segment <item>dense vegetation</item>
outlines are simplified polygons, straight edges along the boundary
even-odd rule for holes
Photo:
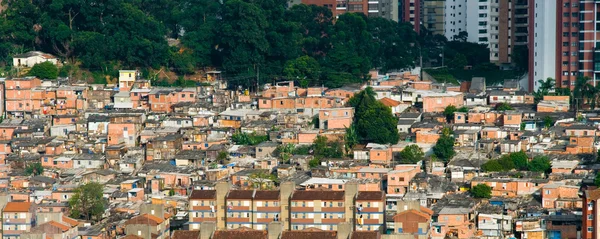
[[[493,189],[489,186],[485,184],[478,184],[470,189],[471,194],[476,198],[487,198],[487,199],[491,198],[492,190]]]
[[[367,87],[366,89],[358,93],[350,99],[347,104],[355,109],[354,120],[353,125],[356,129],[356,133],[359,141],[366,143],[370,142],[384,144],[395,144],[399,141],[399,136],[397,128],[397,118],[393,116],[391,109],[375,99],[375,93],[371,87]]]
[[[106,202],[103,196],[103,185],[95,182],[91,182],[86,184],[81,185],[75,189],[74,194],[69,200],[70,211],[72,218],[98,221],[102,219],[102,215],[104,212]]]
[[[116,69],[125,68],[158,69],[164,67],[181,75],[190,74],[205,67],[218,67],[223,70],[232,84],[256,85],[257,73],[261,72],[259,80],[263,83],[278,79],[296,79],[304,85],[322,85],[333,87],[365,80],[369,70],[375,67],[383,70],[402,69],[413,65],[418,55],[415,45],[418,37],[409,24],[401,24],[381,18],[368,18],[361,14],[345,14],[336,19],[326,7],[297,5],[288,9],[286,0],[226,0],[222,3],[214,0],[110,0],[104,1],[84,0],[54,0],[50,1],[1,1],[6,9],[0,17],[0,61],[7,65],[12,55],[30,50],[39,50],[57,55],[69,64],[89,70],[98,75],[116,75]]]
[[[482,170],[487,172],[491,172],[510,171],[514,169],[521,171],[543,172],[547,172],[551,169],[551,165],[550,161],[547,156],[535,156],[530,162],[526,153],[522,151],[514,153],[504,155],[498,159],[491,160],[481,165]]]
[[[436,158],[440,159],[444,162],[448,162],[456,155],[456,151],[454,149],[454,145],[455,139],[454,139],[452,130],[449,128],[443,128],[442,133],[440,137],[437,141],[436,144],[433,148],[433,152]]]
[[[400,153],[400,163],[407,164],[414,164],[424,159],[424,153],[421,148],[417,145],[415,143],[404,148]]]
[[[232,140],[235,144],[242,145],[253,145],[251,146],[257,145],[268,140],[268,136],[266,135],[261,135],[255,133],[255,132],[248,134],[249,133],[239,132],[232,135]]]

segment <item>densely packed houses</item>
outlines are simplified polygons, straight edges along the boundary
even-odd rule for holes
[[[259,93],[229,88],[217,71],[208,72],[205,81],[194,87],[157,87],[133,70],[122,70],[114,85],[98,85],[61,80],[47,80],[30,77],[1,79],[0,168],[0,207],[2,211],[2,238],[106,239],[111,238],[143,239],[278,238],[508,238],[597,238],[600,234],[598,227],[600,190],[594,179],[600,165],[597,158],[600,116],[595,112],[571,109],[569,97],[549,95],[538,99],[521,89],[519,82],[508,80],[501,86],[487,86],[484,78],[476,78],[459,86],[427,80],[409,72],[381,76],[374,72],[369,82],[340,88],[300,87],[289,81],[261,86]],[[348,103],[352,97],[370,86],[377,100],[390,110],[396,119],[400,141],[395,144],[360,143],[346,147],[347,135],[357,113]],[[73,201],[82,201],[82,185],[101,184],[102,206],[96,217],[88,217],[88,212],[74,211]],[[450,135],[455,153],[448,162],[435,157],[436,144]],[[415,144],[424,154],[418,161],[406,162],[404,152]],[[333,145],[328,156],[318,155],[315,144]],[[473,189],[489,187],[489,194],[480,198]],[[344,149],[338,156],[334,147]]]

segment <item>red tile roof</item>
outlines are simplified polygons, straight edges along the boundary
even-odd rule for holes
[[[8,202],[5,206],[3,212],[29,212],[30,209],[32,205],[30,202]]]
[[[140,224],[147,225],[156,226],[160,224],[165,221],[161,218],[157,217],[153,215],[148,214],[145,214],[134,217],[124,223],[126,224],[124,225]]]
[[[172,235],[171,239],[199,239],[200,237],[200,231],[195,231],[179,230],[175,230]]]
[[[393,218],[395,222],[398,219],[400,219],[402,215],[407,214],[414,214],[420,217],[424,220],[429,220],[431,219],[431,215],[427,215],[429,214],[413,209],[411,209],[399,213],[395,215],[394,216]]]
[[[401,104],[401,102],[385,97],[385,98],[380,99],[380,102],[384,104],[384,105],[389,107],[393,107],[397,106]]]
[[[190,199],[216,199],[216,190],[195,190],[191,192]]]
[[[216,231],[213,235],[212,239],[267,239],[268,237],[267,231],[263,230],[255,230],[247,228],[241,228],[234,230]]]
[[[295,191],[292,195],[291,200],[301,200],[305,201],[312,200],[344,200],[344,191]]]
[[[139,236],[133,235],[127,235],[127,236],[120,238],[123,239],[144,239],[144,238]]]
[[[71,225],[69,226],[74,227],[78,225],[79,223],[78,221],[74,219],[69,217],[64,216],[63,215],[62,220],[65,224]]]
[[[356,200],[376,201],[383,201],[385,197],[385,195],[383,191],[360,191],[357,196]]]
[[[277,190],[257,190],[255,194],[254,199],[259,200],[278,200],[279,198],[280,192]]]
[[[228,199],[252,199],[254,192],[253,190],[232,190],[228,193],[227,198]]]
[[[282,232],[281,239],[337,239],[337,232],[335,231],[324,231],[313,228],[309,228],[309,229],[302,231],[284,231]]]
[[[380,235],[378,231],[354,231],[351,235],[351,239],[379,239],[380,237]]]
[[[62,232],[65,232],[72,228],[71,227],[61,223],[55,221],[52,221],[48,222],[48,224],[61,229]]]

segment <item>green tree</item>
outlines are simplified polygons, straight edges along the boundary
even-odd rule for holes
[[[253,132],[249,134],[241,132],[239,132],[232,135],[232,141],[235,143],[239,145],[253,145],[251,146],[257,145],[268,140],[268,135],[259,135],[254,132]]]
[[[277,149],[279,156],[282,160],[285,163],[289,163],[290,160],[293,155],[295,148],[293,144],[287,143],[288,144],[283,144],[278,146]]]
[[[504,171],[508,171],[512,170],[516,168],[515,164],[509,155],[503,155],[499,160],[498,158],[498,163],[502,166],[503,170]]]
[[[467,59],[464,54],[458,53],[457,53],[454,58],[449,61],[447,65],[449,68],[454,69],[464,69],[465,67],[468,63]]]
[[[27,175],[31,175],[35,176],[40,175],[43,173],[44,169],[42,166],[42,164],[38,162],[38,163],[29,164],[25,169],[25,174]]]
[[[194,73],[196,65],[196,60],[191,51],[183,49],[179,50],[175,47],[172,47],[170,51],[170,65],[173,71],[181,75],[190,74]]]
[[[495,108],[496,110],[501,111],[513,110],[514,108],[508,104],[506,103],[500,103],[495,106]]]
[[[598,187],[600,187],[600,174],[596,174],[596,176],[594,180],[594,184]]]
[[[470,191],[474,198],[491,198],[492,192],[492,188],[489,186],[485,184],[478,184],[470,189]]]
[[[250,175],[249,178],[252,184],[252,187],[258,189],[271,189],[273,185],[277,180],[277,176],[273,174],[269,174],[266,170],[261,170]]]
[[[354,125],[350,125],[350,127],[348,127],[344,130],[346,130],[346,134],[344,136],[345,146],[346,152],[350,152],[355,145],[358,144],[358,136],[355,128]]]
[[[538,172],[549,172],[551,168],[551,163],[548,157],[546,156],[537,156],[532,159],[528,166],[529,171]]]
[[[308,145],[300,145],[295,148],[293,154],[296,155],[309,155],[311,151],[312,146]]]
[[[218,46],[221,53],[223,69],[227,72],[247,77],[256,75],[256,65],[260,65],[265,63],[265,57],[269,50],[269,43],[267,39],[266,32],[269,24],[265,12],[261,7],[254,3],[240,0],[225,0],[223,7],[222,20],[217,36],[220,42]],[[237,85],[244,85],[247,78],[240,78],[244,81],[234,82]]]
[[[28,73],[28,75],[33,76],[35,76],[41,79],[56,79],[58,76],[58,68],[52,63],[47,61],[45,62],[36,64],[32,67]]]
[[[93,220],[97,221],[101,219],[103,213],[105,208],[105,201],[103,197],[103,185],[95,182],[91,182],[86,184],[82,185],[75,189],[74,194],[69,201],[71,216],[72,217],[77,219],[82,218],[86,220]]]
[[[520,152],[511,153],[510,156],[509,156],[515,166],[516,169],[519,170],[527,170],[528,164],[528,155],[523,151],[518,151]]]
[[[403,163],[413,164],[418,162],[424,159],[424,153],[421,148],[417,145],[415,143],[404,148],[400,153],[400,162]]]
[[[584,102],[584,100],[587,95],[587,91],[589,87],[588,81],[590,80],[589,77],[577,77],[573,91],[573,98],[575,107],[581,108],[581,107]]]
[[[454,117],[454,113],[458,111],[457,107],[453,105],[450,105],[445,108],[443,113],[446,117],[447,122],[451,122],[452,121]]]
[[[298,80],[301,87],[315,86],[319,83],[320,73],[320,66],[318,62],[314,58],[305,55],[298,58],[292,60],[288,60],[285,65],[284,71],[284,75],[292,79]]]
[[[315,159],[311,159],[309,162],[309,166],[312,168],[317,167],[320,165],[321,165],[321,163],[319,159],[317,158],[313,158]]]
[[[554,125],[554,121],[552,117],[548,116],[545,116],[543,120],[543,124],[545,128],[549,128],[553,126]]]
[[[450,161],[450,159],[456,155],[456,153],[454,149],[454,143],[455,141],[453,136],[449,135],[442,135],[437,141],[435,146],[433,148],[433,152],[437,158],[438,158],[446,162]]]
[[[223,162],[228,159],[228,153],[225,151],[220,151],[217,156],[217,160],[220,162]]]
[[[388,143],[393,144],[397,143],[399,138],[397,127],[397,118],[392,115],[391,109],[387,107],[375,99],[375,94],[372,88],[368,87],[354,96],[348,101],[348,105],[355,108],[354,122],[353,124],[356,128],[357,134],[361,142],[370,142],[384,144]]]
[[[313,144],[314,154],[315,157],[320,159],[321,158],[341,158],[343,155],[343,147],[341,143],[337,141],[329,142],[325,136],[317,136]]]
[[[491,160],[481,165],[481,169],[486,172],[497,172],[504,171],[504,169],[502,165],[500,164],[498,160]]]
[[[545,80],[538,80],[538,84],[540,85],[538,89],[539,90],[534,93],[535,98],[539,101],[539,100],[543,99],[543,96],[549,95],[550,91],[554,88],[555,84],[555,80],[553,78],[549,77]]]

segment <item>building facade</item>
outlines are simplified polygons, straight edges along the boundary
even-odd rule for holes
[[[424,0],[401,0],[399,8],[401,9],[401,21],[411,23],[414,27],[415,32],[420,33],[421,24],[423,19],[423,10]]]
[[[330,9],[336,18],[341,14],[354,12],[358,13],[362,13],[370,17],[381,17],[392,20],[397,21],[399,20],[398,7],[398,0],[341,0],[301,0],[300,3],[310,5],[314,5],[326,7]],[[294,1],[290,4],[295,4],[299,2]]]
[[[385,193],[381,191],[358,191],[359,185],[355,182],[346,183],[343,191],[295,190],[295,184],[291,182],[283,182],[279,191],[273,190],[229,190],[228,182],[221,182],[216,185],[216,190],[194,190],[189,199],[189,218],[190,230],[200,230],[202,222],[215,222],[219,230],[243,228],[251,228],[257,230],[266,230],[270,222],[281,222],[285,230],[302,230],[308,228],[317,228],[323,230],[337,230],[339,223],[350,223],[356,230],[369,231],[377,231],[383,226],[385,218]]]
[[[596,45],[598,41],[597,24],[598,2],[581,0],[575,1],[558,0],[554,1],[533,0],[529,5],[529,40],[533,45],[530,49],[530,66],[531,72],[529,78],[530,89],[535,90],[539,88],[538,80],[544,80],[548,78],[555,78],[556,87],[574,89],[576,78],[581,77],[589,77],[591,85],[595,85],[597,80],[600,76],[600,63],[596,64],[596,49]]]
[[[434,34],[444,35],[445,21],[445,1],[441,0],[425,0],[422,7],[423,9],[422,21],[423,25],[426,29],[430,31]]]

